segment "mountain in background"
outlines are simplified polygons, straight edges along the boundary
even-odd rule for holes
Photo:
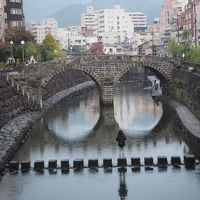
[[[147,14],[148,22],[149,24],[153,22],[154,19],[160,15],[161,6],[162,4],[162,0],[112,0],[94,0],[88,5],[93,5],[96,10],[107,8],[113,8],[114,5],[117,4],[121,6],[121,8],[125,9],[126,12],[141,12],[145,13],[146,16]],[[59,10],[50,17],[52,17],[56,18],[59,23],[59,26],[62,27],[73,25],[80,25],[81,15],[81,14],[86,12],[86,6],[84,5],[75,4],[73,5],[67,6]]]

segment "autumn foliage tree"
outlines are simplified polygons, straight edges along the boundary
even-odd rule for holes
[[[94,42],[96,43],[92,43],[90,47],[90,52],[96,54],[103,54],[103,44],[100,42]]]

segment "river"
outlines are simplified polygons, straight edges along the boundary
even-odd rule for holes
[[[49,159],[58,159],[58,165],[61,159],[69,159],[71,167],[74,159],[83,158],[86,166],[88,159],[98,158],[100,166],[103,162],[103,158],[112,158],[115,165],[119,156],[119,150],[115,140],[117,132],[120,128],[124,131],[127,138],[124,153],[129,165],[132,157],[140,157],[143,164],[144,157],[152,156],[156,162],[157,156],[167,156],[169,162],[171,156],[177,155],[182,157],[185,155],[192,154],[199,155],[200,151],[199,146],[189,137],[185,135],[177,125],[175,113],[167,106],[160,103],[156,106],[151,97],[151,93],[148,88],[140,87],[134,87],[134,84],[121,84],[116,88],[114,102],[114,109],[111,107],[100,107],[99,100],[99,95],[97,90],[93,90],[77,98],[67,99],[47,112],[40,121],[34,128],[25,142],[18,151],[14,159],[20,161],[29,160],[33,163],[36,160],[44,160],[47,167]],[[104,171],[102,168],[97,171],[86,169],[80,172],[76,172],[71,169],[68,174],[63,174],[58,170],[57,174],[51,175],[46,169],[43,175],[33,171],[26,173],[7,173],[0,178],[0,200],[42,200],[46,199],[50,200],[57,199],[62,200],[66,199],[73,200],[85,199],[89,200],[136,199],[140,200],[151,199],[158,200],[163,199],[186,200],[190,199],[197,200],[200,196],[200,169],[192,170],[186,170],[183,165],[180,170],[175,169],[168,167],[166,171],[161,172],[156,168],[151,172],[146,172],[142,167],[139,173],[132,172],[130,168],[122,172],[114,168],[110,171]]]

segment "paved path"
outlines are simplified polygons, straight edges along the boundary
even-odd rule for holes
[[[200,139],[200,122],[191,112],[187,107],[179,103],[174,100],[168,100],[170,101],[170,105],[175,109],[177,114],[187,130],[194,136],[195,136]]]

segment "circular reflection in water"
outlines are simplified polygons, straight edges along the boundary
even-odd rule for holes
[[[141,88],[134,88],[134,85],[129,84],[129,86],[123,84],[123,85],[118,86],[116,89],[114,101],[114,108],[115,118],[120,128],[125,131],[127,135],[133,136],[144,135],[149,134],[154,127],[158,124],[163,114],[162,102],[161,104],[160,102],[157,106],[152,99],[150,90],[144,90]]]
[[[77,101],[73,98],[73,105],[69,106],[69,102],[67,102],[55,107],[52,111],[48,113],[47,118],[45,118],[45,123],[47,124],[48,130],[58,138],[59,138],[65,141],[70,141],[72,142],[81,140],[86,137],[91,133],[93,128],[97,122],[99,117],[99,102],[97,97],[98,95],[97,91],[92,91],[94,92],[90,92],[90,98],[85,97],[81,101]]]

